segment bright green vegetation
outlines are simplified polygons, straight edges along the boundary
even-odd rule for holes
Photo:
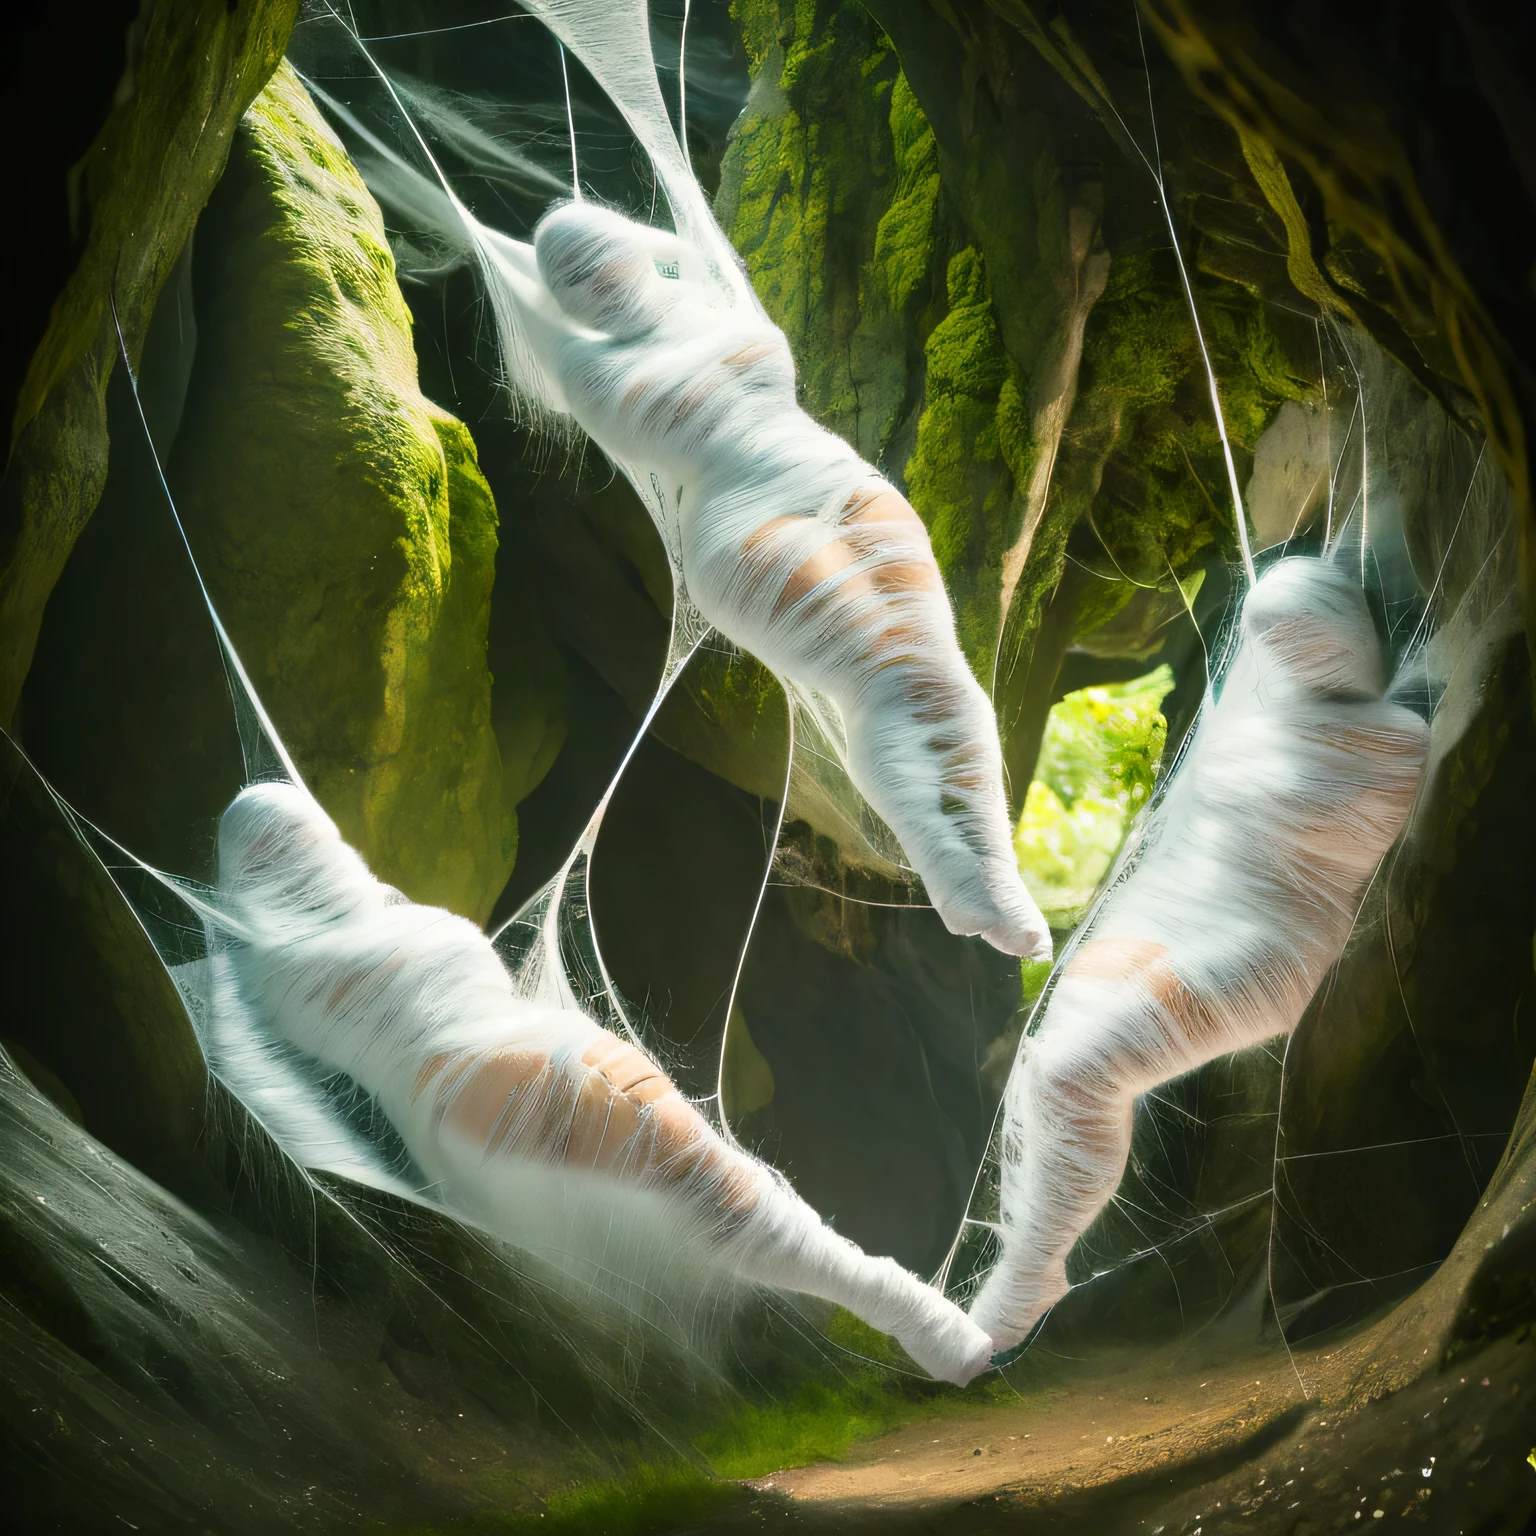
[[[755,1478],[782,1468],[841,1458],[854,1443],[905,1424],[986,1406],[999,1394],[1015,1395],[996,1378],[987,1378],[962,1392],[914,1374],[894,1342],[846,1312],[839,1310],[822,1330],[831,1343],[847,1353],[764,1403],[741,1402],[694,1442],[719,1477]]]
[[[780,1382],[765,1402],[711,1400],[705,1429],[691,1433],[692,1444],[709,1469],[684,1461],[639,1461],[623,1476],[587,1481],[546,1498],[542,1515],[487,1516],[411,1530],[410,1536],[452,1531],[497,1536],[654,1536],[700,1523],[744,1494],[734,1480],[758,1478],[781,1469],[842,1458],[854,1444],[906,1424],[989,1408],[999,1401],[1017,1402],[1017,1391],[994,1375],[962,1391],[918,1376],[892,1341],[844,1311],[836,1312],[821,1331],[838,1354],[800,1372],[798,1381]]]
[[[1166,738],[1166,724],[1159,707],[1174,683],[1170,668],[1162,666],[1141,678],[1122,684],[1088,688],[1067,696],[1052,709],[1038,766],[1015,833],[1015,845],[1024,879],[1054,929],[1068,928],[1078,921],[1118,852],[1131,819],[1150,796]]]
[[[1043,991],[1054,965],[1054,960],[1022,960],[1020,964],[1021,984],[1021,994],[1023,1002],[1026,1006],[1033,1004]]]

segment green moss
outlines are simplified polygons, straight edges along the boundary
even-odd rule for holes
[[[1007,363],[991,308],[991,296],[983,261],[975,247],[968,247],[951,258],[947,273],[949,312],[930,336],[926,350],[928,368],[927,383],[929,394],[961,395],[994,401],[1007,374]]]
[[[199,229],[197,271],[200,338],[188,406],[170,471],[220,609],[264,700],[317,796],[380,875],[415,898],[483,919],[507,879],[515,848],[515,827],[505,793],[485,650],[497,538],[497,513],[466,428],[419,392],[411,326],[377,205],[292,70],[284,66],[246,114],[226,174]],[[541,753],[535,744],[511,776],[523,789]]]
[[[1276,335],[1267,322],[1262,301],[1237,284],[1207,285],[1201,311],[1207,342],[1215,362],[1225,421],[1230,439],[1250,454],[1284,400],[1309,400],[1315,387],[1311,380],[1294,373]]]
[[[1018,488],[1027,486],[1033,475],[1038,457],[1039,447],[1033,433],[1023,392],[1016,369],[1010,369],[999,390],[997,413],[997,427],[1000,452]]]
[[[1014,465],[1028,466],[1029,437],[1021,390],[1005,352],[993,312],[985,264],[975,247],[966,247],[950,260],[947,276],[949,309],[928,337],[925,404],[905,474],[909,497],[928,529],[936,557],[955,607],[962,646],[979,676],[989,677],[999,629],[999,596],[1003,558],[1017,534],[1021,507],[1015,495]]]
[[[1111,391],[1130,410],[1171,403],[1189,368],[1194,340],[1185,303],[1172,272],[1157,272],[1151,254],[1115,259],[1103,294],[1089,322],[1085,339],[1085,363],[1091,368],[1094,387]]]
[[[1080,415],[1114,416],[1114,447],[1104,470],[1102,487],[1088,510],[1109,558],[1103,574],[1124,579],[1079,617],[1078,634],[1113,616],[1129,597],[1133,583],[1162,583],[1191,574],[1214,551],[1230,558],[1236,553],[1230,490],[1204,364],[1172,254],[1160,251],[1118,258],[1085,334]],[[1292,373],[1259,299],[1237,283],[1196,274],[1196,298],[1241,481],[1251,469],[1251,451],[1284,400],[1309,398],[1310,384]]]
[[[297,10],[295,0],[251,0],[242,6],[147,0],[133,26],[132,69],[100,134],[76,168],[70,189],[87,216],[85,249],[52,309],[48,328],[30,363],[11,426],[11,448],[0,511],[0,723],[10,723],[33,653],[44,608],[76,539],[98,505],[107,472],[106,390],[120,347],[108,295],[114,298],[129,356],[137,362],[154,305],[225,163],[236,122],[281,59]]]
[[[781,7],[778,0],[731,0],[730,13],[739,28],[751,70],[754,75],[761,69],[770,52],[778,42],[781,23]]]
[[[778,29],[783,45],[772,61],[763,52],[758,66],[778,62],[778,94],[770,99],[777,111],[748,110],[727,153],[738,191],[730,234],[743,254],[765,308],[793,342],[810,340],[833,273],[827,246],[832,220],[848,213],[851,202],[867,190],[868,181],[889,179],[891,151],[874,129],[889,112],[883,108],[894,72],[888,45],[853,5],[818,7],[801,0]],[[814,373],[825,363],[813,350],[795,352],[803,372]],[[768,35],[760,20],[758,37]]]
[[[1033,1005],[1038,999],[1043,991],[1054,965],[1053,960],[1024,960],[1020,962],[1021,1000],[1025,1008]]]
[[[743,1497],[743,1490],[721,1483],[689,1465],[670,1467],[646,1466],[624,1481],[591,1484],[549,1499],[545,1519],[527,1522],[529,1528],[571,1536],[646,1536],[694,1525]]]
[[[934,259],[936,214],[940,191],[937,143],[904,75],[898,75],[891,91],[889,121],[896,175],[895,195],[876,226],[872,271],[883,285],[885,302],[896,315],[902,315],[929,280]]]
[[[895,1342],[840,1309],[822,1329],[830,1342],[847,1353],[836,1367],[824,1367],[815,1377],[787,1387],[767,1403],[741,1403],[695,1440],[696,1447],[720,1477],[757,1478],[782,1468],[842,1458],[855,1443],[909,1423],[983,1409],[1003,1398],[1013,1398],[1013,1390],[994,1376],[963,1390],[916,1377]]]
[[[767,711],[781,709],[782,692],[772,673],[752,656],[738,650],[712,651],[706,658],[693,685],[693,691],[712,719],[727,730],[755,733]]]
[[[777,8],[743,0],[735,13],[756,73],[754,88],[725,155],[719,211],[724,226],[744,258],[766,310],[787,336],[797,361],[801,401],[813,416],[877,460],[908,405],[914,349],[899,316],[923,286],[937,179],[932,147],[910,92],[900,95],[898,61],[880,28],[855,0],[784,0]]]

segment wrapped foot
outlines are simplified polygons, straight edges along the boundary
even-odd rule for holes
[[[1011,1264],[1005,1254],[987,1277],[971,1306],[969,1316],[975,1326],[990,1336],[994,1350],[999,1353],[1012,1349],[1026,1339],[1038,1322],[1070,1289],[1063,1262],[1037,1272],[1024,1266]]]

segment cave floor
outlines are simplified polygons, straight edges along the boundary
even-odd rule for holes
[[[842,1461],[786,1470],[747,1484],[749,1497],[711,1530],[929,1533],[933,1536],[1011,1532],[1209,1536],[1228,1530],[1302,1536],[1370,1527],[1391,1516],[1394,1529],[1456,1533],[1522,1532],[1536,1508],[1536,1348],[1530,1333],[1505,1337],[1448,1364],[1424,1342],[1423,1320],[1393,1315],[1348,1340],[1303,1351],[1224,1349],[1197,1341],[1160,1356],[1103,1356],[1075,1367],[1058,1359],[1018,1403],[910,1426],[863,1443]]]
[[[1304,1536],[1379,1529],[1445,1536],[1533,1536],[1536,1520],[1536,1096],[1529,1092],[1504,1161],[1450,1255],[1424,1284],[1368,1325],[1296,1350],[1237,1316],[1165,1350],[1095,1351],[1088,1359],[1042,1358],[1037,1346],[1008,1371],[1020,1400],[907,1427],[862,1443],[840,1462],[783,1471],[745,1486],[740,1500],[709,1531],[873,1532],[929,1536]]]

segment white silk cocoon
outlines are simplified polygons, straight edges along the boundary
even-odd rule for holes
[[[587,201],[548,212],[529,245],[479,223],[443,180],[440,190],[369,136],[370,147],[386,160],[379,193],[426,217],[436,201],[441,232],[475,253],[496,322],[507,384],[538,420],[574,422],[631,481],[667,544],[680,594],[711,626],[762,661],[819,717],[836,714],[826,733],[854,786],[889,827],[950,931],[981,935],[1004,952],[1039,959],[1050,955],[1049,929],[1019,876],[1007,810],[995,717],[960,648],[952,611],[925,529],[905,499],[847,444],[816,424],[796,402],[794,364],[784,337],[765,315],[681,152],[655,80],[644,1],[537,0],[531,5],[608,94],[649,156],[671,209],[676,232],[654,228]]]
[[[959,649],[952,612],[924,527],[904,499],[843,441],[818,426],[797,406],[788,343],[755,307],[716,308],[709,259],[681,239],[588,204],[572,204],[546,215],[534,239],[539,273],[569,326],[543,359],[576,419],[617,463],[649,463],[654,511],[675,531],[687,593],[710,622],[781,675],[836,704],[843,723],[849,776],[896,835],[950,931],[983,936],[1004,951],[1039,957],[1050,953],[1049,931],[1018,875],[1002,784],[1001,757],[992,709]]]
[[[647,1055],[574,1009],[525,1000],[482,931],[447,911],[419,906],[377,881],[307,792],[294,784],[265,783],[244,790],[221,819],[216,919],[209,924],[216,957],[207,1033],[264,1034],[351,1078],[378,1101],[438,1201],[580,1283],[610,1266],[645,1267],[652,1282],[691,1286],[740,1279],[806,1293],[842,1305],[899,1342],[934,1377],[965,1383],[988,1364],[992,1344],[957,1307],[888,1258],[871,1258],[826,1227],[780,1175],[720,1137]]]
[[[1292,1030],[1348,938],[1366,886],[1410,815],[1430,742],[1427,722],[1386,697],[1387,663],[1362,591],[1342,567],[1317,558],[1288,558],[1270,567],[1248,594],[1240,619],[1239,644],[1214,705],[1208,705],[1129,875],[1107,894],[1055,984],[1037,1032],[1025,1039],[1005,1093],[1001,1142],[999,1258],[973,1302],[971,1316],[1002,1350],[1016,1345],[1068,1287],[1065,1264],[1070,1249],[1114,1193],[1126,1166],[1136,1096],[1217,1057]]]

